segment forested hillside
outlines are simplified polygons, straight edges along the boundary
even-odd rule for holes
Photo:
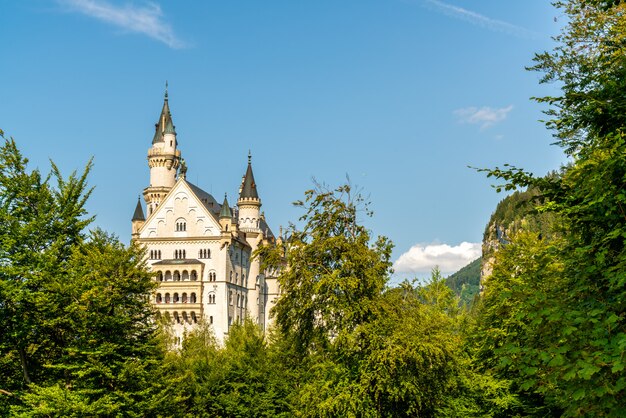
[[[468,307],[472,304],[480,289],[480,284],[481,266],[482,258],[478,258],[445,279],[445,282],[460,299],[460,305]]]

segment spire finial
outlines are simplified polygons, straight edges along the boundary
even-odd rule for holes
[[[165,88],[165,93],[164,98],[165,96],[165,100],[168,100],[168,82],[166,79]]]
[[[251,151],[249,148],[248,159],[248,163],[251,164]]]

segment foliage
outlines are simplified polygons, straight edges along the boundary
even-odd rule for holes
[[[126,248],[115,239],[100,231],[95,231],[86,237],[83,231],[90,221],[83,206],[90,192],[86,188],[86,179],[90,166],[78,177],[75,173],[65,180],[53,163],[51,175],[43,178],[37,169],[28,173],[26,159],[22,156],[13,140],[6,140],[0,150],[0,252],[0,368],[3,378],[1,383],[0,410],[17,416],[110,415],[142,416],[151,410],[151,397],[159,388],[151,379],[161,354],[156,341],[156,333],[147,296],[154,285],[143,263],[143,251],[134,247]]]
[[[623,116],[626,112],[626,97],[623,92],[626,86],[626,59],[624,55],[626,46],[622,40],[626,29],[626,5],[619,2],[572,0],[556,2],[556,6],[562,10],[569,20],[563,32],[555,38],[558,43],[554,50],[537,54],[535,58],[536,65],[530,69],[545,73],[542,82],[562,82],[561,96],[538,98],[539,102],[546,103],[551,106],[547,113],[551,118],[546,124],[553,130],[558,142],[568,154],[576,155],[592,144],[595,138],[602,137],[615,132],[623,127]]]
[[[546,235],[553,233],[553,228],[554,218],[552,214],[544,211],[540,212],[535,208],[542,202],[542,197],[539,189],[532,187],[522,191],[515,191],[510,195],[506,197],[499,202],[486,227],[483,238],[484,241],[506,241],[506,235],[511,234],[520,229],[534,231]],[[555,173],[547,175],[552,178],[558,178],[559,174]]]
[[[456,295],[459,299],[460,305],[468,307],[470,306],[479,293],[480,287],[481,265],[482,257],[480,257],[473,261],[445,279],[446,283]]]
[[[283,294],[279,299],[274,309],[276,324],[282,333],[293,336],[298,349],[303,353],[310,349],[324,349],[328,346],[343,340],[337,336],[350,331],[371,318],[378,298],[383,290],[391,268],[390,260],[392,245],[385,237],[380,237],[370,246],[370,234],[357,220],[359,206],[365,202],[359,193],[354,194],[350,185],[343,185],[334,190],[328,190],[321,186],[305,193],[305,202],[296,202],[297,206],[301,207],[307,212],[299,219],[306,224],[302,231],[293,228],[284,254],[281,248],[264,247],[256,254],[264,260],[264,267],[278,269],[287,264],[278,278]]]
[[[277,340],[273,343],[280,345],[280,361],[292,371],[293,384],[288,398],[294,415],[306,417],[451,416],[487,416],[493,411],[505,411],[517,400],[510,392],[508,383],[476,372],[464,347],[463,325],[466,315],[458,308],[458,301],[437,270],[428,284],[419,287],[405,281],[400,288],[385,289],[389,266],[390,243],[382,237],[371,246],[368,231],[357,223],[358,204],[363,203],[361,198],[351,196],[351,186],[342,186],[334,190],[318,189],[307,192],[305,202],[298,202],[306,211],[302,232],[292,228],[292,233],[284,248],[263,248],[256,254],[264,258],[266,267],[282,268],[279,278],[283,292],[276,305]],[[477,390],[474,380],[482,382]]]
[[[626,223],[624,186],[626,178],[626,147],[624,139],[624,118],[626,99],[624,95],[625,65],[626,5],[618,2],[596,2],[572,0],[559,4],[569,20],[554,50],[537,55],[534,69],[545,72],[544,82],[557,81],[562,82],[562,96],[538,99],[550,105],[548,126],[554,130],[558,143],[572,158],[572,163],[558,176],[538,178],[515,167],[491,170],[488,174],[506,181],[504,189],[531,186],[539,190],[542,200],[538,210],[553,213],[560,221],[562,236],[541,240],[539,236],[521,234],[498,257],[487,290],[482,327],[486,343],[485,362],[516,382],[520,390],[551,408],[562,409],[565,416],[623,416],[626,394],[625,360],[623,354],[626,343],[624,272],[626,265]]]
[[[185,338],[181,351],[169,353],[166,363],[167,374],[177,376],[170,388],[170,394],[176,394],[171,401],[176,403],[176,416],[223,417],[269,417],[288,416],[289,406],[286,401],[290,389],[289,370],[283,367],[277,357],[279,353],[275,349],[270,348],[258,326],[247,318],[244,323],[232,325],[224,345],[220,345],[213,336],[212,329],[204,324],[198,327]]]

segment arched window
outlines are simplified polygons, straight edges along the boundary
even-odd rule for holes
[[[213,316],[210,316],[209,320],[210,319],[209,323],[210,321],[210,324],[213,324]]]
[[[176,231],[178,232],[182,232],[186,231],[186,220],[182,218],[179,218],[176,222]]]
[[[170,295],[171,294],[167,293],[165,295],[165,301],[166,305],[168,303],[170,303]]]
[[[197,323],[197,318],[195,312],[192,311],[191,314],[191,318],[193,322],[193,323]]]
[[[190,303],[196,303],[197,301],[196,297],[196,293],[191,293],[190,298]]]
[[[158,250],[158,259],[161,259],[161,250]]]
[[[173,303],[179,303],[180,299],[179,300],[179,295],[178,293],[174,293],[173,296]]]
[[[176,270],[173,277],[174,281],[180,281],[180,275],[179,271]]]
[[[163,273],[159,271],[157,274],[157,279],[156,277],[157,281],[158,281],[162,282],[163,280]]]
[[[165,276],[165,281],[171,281],[172,279],[172,275],[170,271],[166,271]]]
[[[196,281],[197,279],[197,272],[194,270],[193,270],[190,277],[192,281]]]
[[[187,313],[188,312],[183,312],[182,315],[183,320],[185,323],[189,323],[189,319]]]
[[[232,282],[233,278],[233,273],[231,270],[230,275],[230,282]]]
[[[182,258],[185,259],[186,259],[186,250],[182,250]]]
[[[201,248],[198,252],[198,256],[199,258],[203,258],[203,251]]]
[[[187,293],[183,293],[182,296],[182,303],[187,303],[188,299],[187,301]]]
[[[239,307],[240,305],[240,295],[237,295],[237,305],[235,306]]]
[[[156,302],[157,304],[162,303],[162,297],[161,293],[157,293],[156,298]]]
[[[179,258],[178,254],[178,250],[175,250],[174,253],[174,258],[177,259]]]
[[[180,323],[180,318],[178,312],[174,312],[173,314],[174,320],[176,323]]]
[[[184,270],[182,274],[182,280],[184,281],[188,281],[189,279],[189,274],[187,270]]]

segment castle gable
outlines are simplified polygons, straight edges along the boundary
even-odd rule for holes
[[[211,237],[220,235],[221,229],[215,212],[219,213],[221,208],[212,196],[183,179],[179,179],[160,204],[149,217],[139,232],[140,238],[166,238]]]

